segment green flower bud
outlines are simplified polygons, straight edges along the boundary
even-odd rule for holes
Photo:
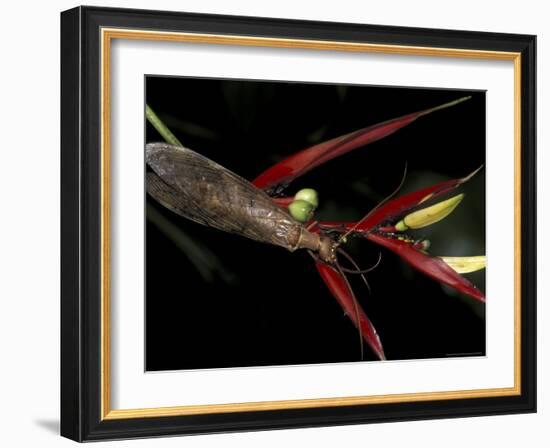
[[[395,229],[398,231],[402,232],[408,229],[408,227],[405,223],[404,220],[401,220],[395,225]]]
[[[319,204],[318,195],[317,191],[308,187],[297,192],[294,199],[297,200],[301,200],[305,201],[309,203],[315,208],[317,208]]]
[[[309,221],[313,214],[314,210],[314,206],[310,203],[304,200],[294,200],[288,207],[289,213],[296,221],[301,222],[305,222]]]

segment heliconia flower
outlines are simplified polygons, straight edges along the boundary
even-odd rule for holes
[[[429,244],[427,240],[416,241],[403,232],[409,228],[421,228],[437,222],[449,215],[463,199],[464,195],[460,194],[446,200],[425,207],[421,205],[452,190],[471,178],[475,172],[465,178],[443,182],[436,185],[413,192],[389,201],[375,209],[359,222],[322,222],[317,224],[321,229],[337,231],[343,234],[349,233],[360,234],[365,238],[394,252],[419,271],[432,278],[480,301],[485,302],[484,294],[460,274],[476,271],[485,267],[485,257],[436,257],[428,255]]]
[[[430,244],[428,240],[415,241],[402,233],[410,228],[415,229],[434,224],[448,216],[461,202],[465,195],[460,194],[446,200],[434,203],[437,198],[448,193],[467,181],[479,171],[482,167],[463,178],[446,181],[402,196],[381,204],[358,223],[332,222],[314,223],[307,228],[313,231],[321,232],[321,227],[340,231],[344,239],[347,232],[360,233],[366,238],[391,250],[421,272],[436,280],[484,302],[484,295],[461,274],[485,268],[485,257],[434,257],[427,254]],[[334,158],[388,136],[419,118],[435,111],[456,105],[471,97],[464,97],[446,104],[373,125],[321,143],[293,154],[260,174],[252,183],[257,187],[277,194],[293,180]],[[316,262],[316,266],[323,280],[335,298],[358,329],[363,338],[379,359],[385,359],[381,341],[373,325],[355,299],[347,281],[341,272],[321,262]],[[274,202],[280,207],[287,208],[295,201],[295,197],[273,197]]]
[[[415,191],[388,201],[377,207],[358,222],[327,222],[313,223],[310,227],[311,231],[333,230],[344,236],[348,233],[359,234],[365,238],[394,252],[414,268],[433,279],[457,290],[481,302],[485,302],[485,295],[469,281],[460,274],[469,273],[485,268],[485,256],[463,257],[444,257],[430,256],[427,252],[430,246],[429,240],[414,240],[403,232],[410,228],[421,228],[437,223],[452,213],[464,198],[464,194],[459,194],[445,200],[433,202],[439,197],[457,188],[477,173],[479,169],[465,177],[447,181]],[[349,285],[343,275],[330,266],[317,262],[317,268],[333,295],[346,311],[348,316],[354,323],[369,346],[380,359],[385,359],[381,341],[372,324],[358,303],[352,302],[353,296],[349,289]],[[349,310],[352,304],[358,310],[354,316]],[[361,316],[362,325],[356,324],[358,315]]]

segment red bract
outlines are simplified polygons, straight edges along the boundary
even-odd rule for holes
[[[471,98],[465,97],[448,103],[370,126],[307,148],[288,157],[282,161],[272,166],[262,173],[252,182],[256,187],[267,190],[280,185],[286,185],[296,178],[318,166],[332,159],[342,155],[350,151],[381,139],[410,124],[418,118],[438,110],[452,106]]]
[[[366,238],[389,249],[397,254],[415,268],[430,277],[476,299],[482,302],[485,302],[484,294],[465,278],[457,273],[442,260],[438,257],[432,257],[414,247],[414,243],[384,236],[376,233],[367,233]]]
[[[339,272],[332,267],[324,263],[317,261],[316,266],[319,273],[331,292],[343,309],[346,314],[358,329],[364,339],[379,359],[384,360],[385,356],[381,341],[371,321],[370,321],[361,307],[356,301],[347,281],[343,278]]]

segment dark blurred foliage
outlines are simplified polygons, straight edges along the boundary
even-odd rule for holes
[[[306,186],[319,190],[321,202],[317,215],[319,219],[341,220],[358,219],[398,186],[407,160],[408,172],[401,194],[444,180],[464,176],[485,163],[485,92],[450,90],[154,77],[146,77],[146,100],[183,144],[250,180],[284,157],[310,145],[388,119],[470,95],[474,98],[457,106],[428,115],[391,136],[332,161],[292,183],[287,191],[289,195]],[[358,333],[324,285],[305,251],[293,253],[195,224],[168,211],[147,196],[146,277],[146,370],[158,370],[360,361]],[[375,262],[380,251],[383,259],[378,268],[368,275],[372,293],[355,277],[351,279],[356,295],[380,334],[387,355],[390,360],[485,354],[485,317],[484,306],[418,273],[394,254],[364,240],[354,238],[345,246],[363,268]],[[485,254],[485,178],[483,170],[461,189],[467,195],[458,208],[445,220],[413,233],[431,240],[430,254],[456,256]],[[471,281],[484,291],[485,271],[467,275]],[[147,124],[146,142],[163,141],[159,134]],[[365,360],[375,359],[367,348]]]

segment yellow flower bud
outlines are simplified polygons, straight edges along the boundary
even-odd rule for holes
[[[461,274],[474,272],[486,268],[486,258],[483,254],[483,256],[457,257],[439,257],[454,270],[458,273]]]
[[[451,213],[458,205],[462,200],[465,194],[460,194],[453,197],[423,209],[414,212],[406,216],[403,220],[403,224],[408,227],[414,229],[422,228],[435,223],[443,219]]]

